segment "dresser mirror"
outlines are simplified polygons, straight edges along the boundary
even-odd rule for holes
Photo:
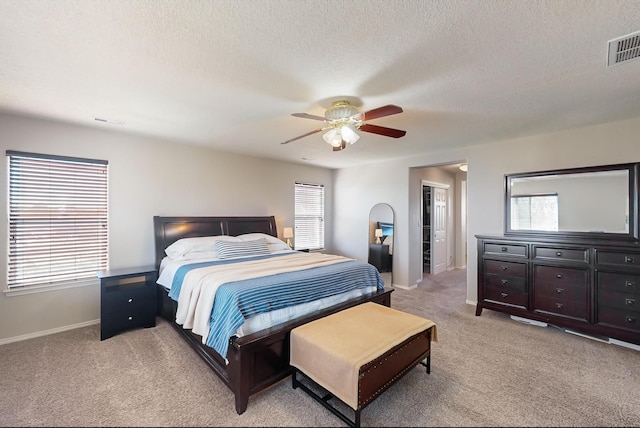
[[[595,238],[626,239],[638,239],[638,163],[621,164],[547,171],[511,174],[505,176],[505,235],[535,235]]]
[[[371,208],[369,217],[368,262],[376,267],[381,274],[387,287],[392,285],[393,259],[394,223],[394,212],[391,206],[385,203],[378,203]]]

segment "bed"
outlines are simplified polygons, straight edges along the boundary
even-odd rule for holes
[[[199,355],[234,394],[236,411],[240,415],[247,409],[250,396],[278,382],[291,374],[291,368],[289,364],[290,332],[293,328],[347,308],[370,301],[389,306],[393,289],[389,287],[372,286],[364,291],[347,291],[349,298],[327,298],[322,305],[293,315],[283,321],[265,325],[258,323],[241,334],[234,334],[226,339],[223,348],[219,342],[215,347],[207,344],[212,336],[194,333],[191,328],[183,328],[184,322],[178,323],[176,317],[184,314],[184,305],[180,308],[172,290],[165,285],[158,284],[158,301],[159,315],[170,323],[181,336]],[[167,272],[167,250],[190,238],[223,236],[244,237],[255,234],[278,237],[274,216],[254,217],[168,217],[154,216],[155,253],[156,265],[161,274]],[[262,255],[244,260],[228,260],[243,267],[245,263],[255,263],[256,267],[270,259],[280,259],[281,265],[289,265],[283,261],[288,258],[294,260],[313,255],[292,250],[288,252],[283,250],[269,255]],[[265,278],[273,282],[278,278],[278,288],[294,282],[284,275],[293,274],[304,276],[305,281],[311,281],[311,270],[285,273],[278,273]],[[332,271],[341,266],[363,269],[359,264],[370,266],[361,262],[339,263],[327,260],[325,268],[316,268],[314,272]],[[202,259],[195,262],[203,264],[197,269],[232,269],[219,266],[219,261],[212,262]],[[174,268],[173,274],[177,277],[180,270],[189,268]],[[216,349],[226,349],[226,355],[221,355]],[[219,286],[219,290],[232,284],[240,284],[236,282]],[[211,332],[219,330],[210,324]],[[322,300],[307,303],[313,305]],[[326,283],[324,276],[320,282]]]

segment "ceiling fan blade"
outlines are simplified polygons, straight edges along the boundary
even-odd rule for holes
[[[406,131],[391,128],[368,124],[363,124],[358,128],[362,131],[381,135],[396,138],[402,137],[406,135]]]
[[[366,121],[378,118],[395,114],[401,113],[404,111],[401,107],[394,105],[387,105],[362,113],[361,112],[362,121]]]
[[[309,114],[305,113],[293,113],[292,116],[303,118],[311,119],[316,120],[326,121],[326,118],[319,116]]]
[[[317,129],[304,134],[288,140],[283,142],[280,143],[282,144],[286,144],[297,140],[310,135],[323,131],[322,127],[321,129]]]

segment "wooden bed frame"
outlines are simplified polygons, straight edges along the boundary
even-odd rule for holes
[[[158,305],[159,315],[168,321],[184,339],[203,359],[234,394],[236,411],[240,415],[246,410],[250,396],[278,382],[291,374],[292,370],[289,364],[290,344],[290,332],[293,328],[347,308],[369,301],[390,306],[392,288],[386,288],[296,319],[240,338],[232,336],[227,354],[228,363],[212,348],[202,344],[201,337],[182,327],[175,322],[177,302],[168,297],[168,292],[163,286],[158,286]],[[254,217],[166,217],[154,216],[155,256],[157,269],[165,255],[164,250],[171,244],[179,239],[189,237],[224,235],[236,235],[255,232],[278,236],[274,216]]]

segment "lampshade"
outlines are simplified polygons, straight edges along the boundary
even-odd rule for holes
[[[351,124],[347,124],[349,125],[343,125],[340,130],[341,134],[343,140],[348,143],[351,144],[355,143],[360,137],[359,136],[355,131],[355,127]]]
[[[376,238],[375,244],[381,244],[382,242],[380,238],[383,236],[382,231],[383,230],[379,228],[374,230],[374,235]]]
[[[355,143],[360,137],[356,131],[356,129],[354,125],[350,123],[344,123],[333,127],[330,129],[323,135],[323,139],[328,143],[334,147],[341,147],[343,142],[351,144]]]
[[[340,147],[342,143],[342,137],[341,135],[336,128],[332,128],[323,135],[323,139],[328,143],[334,147]]]
[[[293,228],[291,227],[285,227],[283,230],[283,237],[286,238],[286,244],[290,247],[292,248],[292,244],[290,238],[294,237],[293,232]]]

